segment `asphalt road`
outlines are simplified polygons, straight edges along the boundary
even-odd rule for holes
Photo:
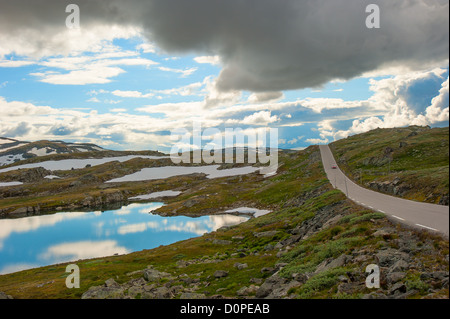
[[[400,222],[417,228],[426,229],[433,232],[438,232],[444,234],[448,239],[449,233],[449,207],[445,206],[413,201],[391,196],[366,189],[356,184],[344,175],[337,165],[330,149],[327,145],[321,145],[320,150],[325,171],[329,180],[334,187],[342,191],[348,198],[361,205],[383,213]],[[336,169],[331,168],[336,165]]]

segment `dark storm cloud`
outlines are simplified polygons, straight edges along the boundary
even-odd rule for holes
[[[448,58],[448,13],[449,5],[447,0],[226,0],[167,0],[97,1],[79,0],[74,2],[80,6],[82,28],[100,24],[132,25],[143,28],[144,34],[164,50],[174,53],[220,54],[223,65],[217,84],[220,90],[276,91],[319,86],[333,79],[348,79],[378,68],[386,64],[395,64],[414,67]],[[19,1],[0,1],[0,32],[10,32],[20,37],[28,27],[50,32],[61,28],[66,15],[59,14],[69,2],[37,0]],[[365,10],[369,3],[377,3],[381,11],[381,29],[367,29],[365,25],[367,14]]]

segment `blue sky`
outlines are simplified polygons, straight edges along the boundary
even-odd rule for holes
[[[178,128],[189,128],[193,120],[201,122],[204,128],[216,127],[222,130],[227,127],[254,130],[268,127],[277,128],[279,132],[279,147],[300,149],[312,144],[325,143],[379,127],[415,125],[448,126],[448,99],[449,76],[448,58],[431,58],[426,63],[386,61],[368,69],[364,67],[344,79],[325,75],[333,73],[332,67],[326,66],[326,60],[314,59],[327,80],[313,81],[309,84],[287,71],[285,79],[277,73],[273,89],[268,89],[269,67],[257,69],[258,56],[248,57],[249,53],[255,54],[253,48],[234,55],[225,54],[228,43],[221,45],[220,50],[204,49],[167,49],[167,44],[149,36],[145,29],[127,26],[111,27],[101,23],[74,31],[59,28],[39,43],[34,39],[21,42],[0,31],[0,40],[4,46],[0,53],[0,136],[29,141],[43,139],[95,143],[105,148],[122,150],[129,149],[137,150],[152,149],[167,151],[171,148],[170,132]],[[254,72],[248,80],[250,87],[257,74],[261,81],[249,89],[245,82],[230,89],[223,89],[223,83],[228,85],[234,75],[230,70],[237,67],[236,76],[242,76],[246,65]],[[278,63],[286,70],[279,58],[261,54],[261,60],[272,58],[276,69]],[[301,71],[309,62],[300,60],[296,66]],[[289,77],[298,82],[297,89],[290,88]],[[251,42],[244,43],[242,51],[252,46]],[[61,43],[62,35],[67,39]]]

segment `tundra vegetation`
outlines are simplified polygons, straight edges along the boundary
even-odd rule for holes
[[[257,173],[213,179],[197,174],[160,180],[111,184],[104,181],[136,172],[145,167],[172,165],[170,159],[152,160],[138,158],[123,163],[113,162],[77,170],[50,172],[62,178],[51,180],[41,178],[46,172],[22,170],[0,174],[0,181],[25,181],[24,185],[1,189],[0,210],[4,217],[21,216],[61,210],[97,209],[106,205],[126,205],[130,197],[168,190],[181,191],[180,196],[163,198],[166,204],[155,212],[164,216],[182,215],[196,216],[216,214],[238,207],[253,207],[273,211],[268,214],[194,238],[158,248],[121,255],[76,261],[81,273],[80,289],[68,289],[65,284],[67,263],[27,270],[0,276],[0,295],[18,298],[280,298],[448,298],[449,240],[431,232],[410,229],[390,220],[384,215],[358,205],[333,188],[326,178],[317,145],[301,151],[280,151],[278,175],[266,177]],[[363,184],[380,178],[391,178],[395,175],[402,179],[420,177],[424,189],[448,194],[448,175],[439,174],[445,163],[448,173],[448,137],[443,129],[412,128],[398,129],[398,135],[389,130],[377,130],[334,143],[333,150],[346,171],[353,172],[368,158],[366,164],[374,169],[372,175],[364,174]],[[380,289],[370,289],[365,286],[366,266],[376,263],[380,268]],[[387,168],[370,158],[383,158],[387,147],[392,147],[391,175],[376,175],[374,170]],[[428,163],[427,174],[417,168],[417,162]],[[428,200],[417,191],[413,197],[418,200]],[[238,164],[224,164],[224,169]],[[399,143],[404,140],[408,144],[401,147]],[[433,146],[426,146],[432,140]],[[434,159],[428,160],[426,154]]]

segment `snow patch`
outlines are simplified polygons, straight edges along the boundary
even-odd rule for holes
[[[177,191],[168,190],[166,191],[156,192],[145,195],[140,195],[135,197],[131,197],[128,199],[133,200],[144,200],[157,198],[162,197],[173,197],[177,196],[183,192]]]
[[[8,155],[0,156],[0,166],[8,165],[16,162],[17,161],[24,160],[23,155],[24,154],[18,154],[14,155]],[[1,169],[0,171],[1,173]]]
[[[244,175],[252,173],[261,169],[261,168],[249,166],[237,168],[218,170],[219,165],[209,165],[207,166],[190,167],[182,166],[171,166],[159,167],[145,168],[138,172],[108,181],[106,183],[141,181],[161,179],[165,179],[171,177],[183,175],[187,175],[197,173],[205,173],[209,179],[232,176]]]
[[[46,161],[38,163],[33,163],[20,165],[3,169],[0,169],[0,173],[6,172],[19,169],[30,168],[42,167],[45,169],[53,171],[61,170],[65,170],[78,169],[84,168],[88,165],[95,166],[114,161],[124,162],[135,158],[156,159],[170,158],[167,156],[150,156],[132,155],[127,156],[115,157],[110,157],[98,159],[70,159],[55,161]],[[0,162],[1,164],[2,157],[0,157]]]
[[[27,143],[21,143],[19,144],[14,146],[2,148],[0,148],[0,153],[5,152],[9,150],[17,148],[24,145],[29,144]],[[5,145],[7,144],[2,144]]]
[[[48,155],[57,154],[57,153],[54,149],[50,148],[44,148],[38,149],[35,147],[29,151],[27,152],[33,154],[37,156],[44,156]]]
[[[258,217],[265,215],[271,212],[270,210],[262,210],[254,208],[244,207],[234,209],[225,211],[225,213],[242,213],[249,214],[247,213],[253,214],[255,218]]]
[[[16,186],[24,184],[21,182],[0,182],[0,187]]]
[[[43,178],[47,179],[60,179],[60,177],[55,175],[48,175]]]

